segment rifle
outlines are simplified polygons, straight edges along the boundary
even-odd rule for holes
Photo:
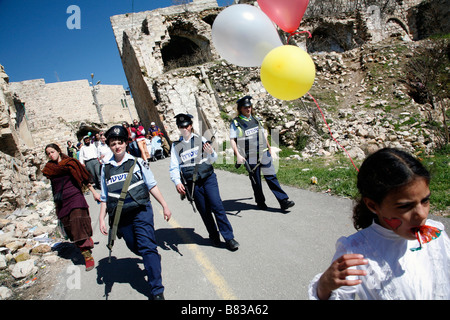
[[[212,144],[212,143],[215,139],[215,134],[217,133],[217,129],[210,138],[210,140],[208,140],[204,143],[207,143]],[[203,147],[203,142],[202,145]]]
[[[109,251],[108,263],[112,263],[111,262],[112,249],[114,245],[114,241],[113,237],[114,238],[112,234],[111,229],[110,232],[108,234],[108,242],[107,247],[109,250]]]
[[[192,189],[192,194],[188,192],[190,191],[189,190],[187,182],[181,170],[180,171],[180,177],[183,185],[185,189],[185,194],[180,195],[181,200],[184,200],[186,197],[190,203],[192,207],[194,212],[196,212],[195,205],[194,207],[193,191]]]
[[[247,160],[244,160],[244,166],[248,173],[250,178],[254,184],[256,184],[255,175],[254,177],[255,173],[254,172],[256,169],[260,164],[260,161],[252,170]],[[242,165],[237,163],[236,163],[235,166],[236,170],[237,169]]]
[[[198,165],[196,162],[194,170],[192,186],[191,193],[189,193],[189,188],[186,180],[182,172],[182,170],[180,170],[180,175],[181,181],[185,189],[185,194],[180,196],[181,200],[184,200],[186,197],[190,203],[192,207],[194,212],[196,212],[196,210],[194,204],[194,195],[193,197],[195,185],[197,179],[197,175]],[[214,141],[217,130],[216,131],[212,136],[210,139],[205,142],[211,144],[213,140]],[[198,155],[202,155],[203,142],[202,144],[202,148],[198,151]],[[199,157],[197,156],[196,160]]]

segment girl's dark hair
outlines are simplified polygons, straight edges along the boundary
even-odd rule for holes
[[[68,158],[68,156],[62,152],[60,148],[57,144],[53,143],[51,143],[47,145],[46,146],[44,150],[45,153],[47,154],[46,152],[47,148],[51,147],[51,148],[55,149],[60,155],[62,160],[63,159]]]
[[[398,149],[388,148],[383,148],[372,154],[365,159],[359,170],[357,178],[357,187],[361,197],[353,209],[353,220],[354,226],[357,230],[366,228],[371,225],[375,215],[368,209],[362,198],[368,198],[379,204],[393,190],[404,186],[419,177],[426,179],[428,184],[430,180],[430,175],[428,171],[417,159],[407,152]]]
[[[62,152],[60,148],[57,144],[53,143],[51,143],[47,145],[46,146],[44,150],[45,154],[46,153],[46,149],[50,147],[54,149],[59,153],[61,154]]]

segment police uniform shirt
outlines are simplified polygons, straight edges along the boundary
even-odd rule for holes
[[[156,181],[153,174],[146,163],[140,158],[137,158],[137,162],[139,162],[140,166],[136,163],[133,173],[139,172],[142,168],[142,175],[144,182],[149,190],[150,190],[157,185]],[[104,166],[102,166],[101,175],[101,201],[106,203],[107,199],[107,184],[105,180]],[[126,152],[124,158],[121,164],[122,165],[130,159],[134,160],[133,156],[127,153]],[[113,156],[107,163],[108,163],[115,167],[119,166]]]
[[[235,124],[234,125],[234,121],[232,121],[230,127],[230,139],[236,139],[238,136],[238,130]],[[250,120],[254,117],[251,114],[248,118],[242,115],[238,115],[241,117]],[[265,133],[265,129],[261,126],[259,126],[259,129],[263,135]]]
[[[171,150],[171,154],[170,169],[169,168],[170,176],[171,180],[174,182],[175,186],[181,183],[180,172],[180,164],[184,162],[181,160],[179,155],[173,142]],[[206,161],[210,164],[214,163],[217,160],[218,156],[214,149],[213,150],[212,154],[205,153],[207,154],[207,158],[206,159],[202,159],[202,161]],[[192,132],[188,140],[184,140],[184,142],[189,142],[193,136],[194,135]],[[202,138],[202,142],[204,143],[207,141],[203,136]],[[202,152],[202,150],[197,150],[197,152]],[[201,149],[201,146],[196,147]]]

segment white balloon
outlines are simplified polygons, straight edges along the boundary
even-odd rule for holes
[[[222,11],[216,18],[212,27],[212,40],[214,45],[221,57],[231,63],[245,67],[252,67],[261,66],[266,54],[276,47],[283,45],[281,41],[275,26],[268,16],[261,10],[253,6],[245,4],[238,4],[230,6]]]

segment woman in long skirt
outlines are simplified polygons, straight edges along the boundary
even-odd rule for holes
[[[46,146],[45,151],[49,159],[42,172],[51,182],[55,203],[57,217],[61,222],[68,237],[80,250],[85,260],[86,271],[92,270],[95,264],[91,251],[94,245],[92,238],[92,228],[88,205],[82,191],[83,186],[87,186],[92,193],[96,201],[100,201],[100,195],[93,187],[91,183],[92,178],[83,165],[77,160],[62,153],[59,146],[53,143]]]

